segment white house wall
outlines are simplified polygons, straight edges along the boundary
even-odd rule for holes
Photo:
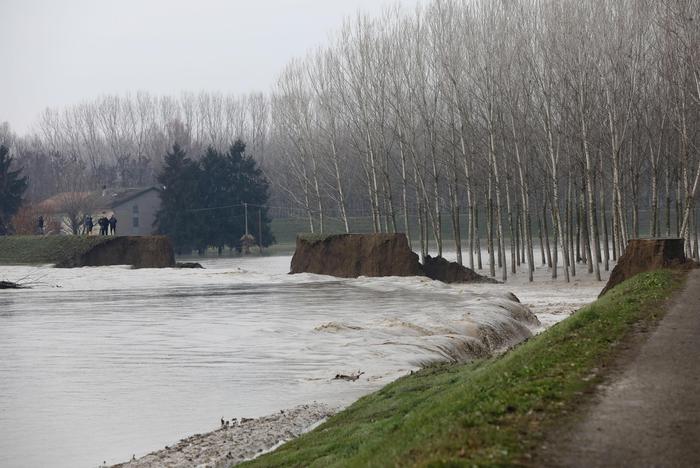
[[[160,207],[160,201],[159,192],[155,190],[150,190],[133,199],[114,207],[113,211],[117,220],[117,235],[150,235],[156,232],[154,224],[156,214]],[[138,227],[134,221],[135,216],[134,206],[138,207]]]

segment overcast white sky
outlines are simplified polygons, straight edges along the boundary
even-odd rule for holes
[[[291,57],[300,56],[313,47],[325,44],[330,33],[338,29],[345,17],[359,10],[378,15],[385,6],[396,4],[394,0],[0,0],[0,122],[7,120],[15,131],[23,134],[44,108],[68,105],[108,93],[123,93],[144,90],[157,94],[179,94],[182,90],[198,91],[202,90],[243,93],[255,90],[266,91],[273,82],[277,73]],[[412,8],[418,0],[399,0],[408,8]]]

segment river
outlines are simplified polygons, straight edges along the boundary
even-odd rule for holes
[[[32,289],[0,292],[0,467],[90,467],[127,460],[170,444],[188,435],[215,429],[221,417],[257,417],[314,400],[342,407],[401,375],[429,362],[468,359],[516,343],[540,328],[525,308],[507,299],[510,289],[527,301],[547,326],[566,316],[572,308],[592,299],[598,289],[581,284],[574,300],[570,287],[547,291],[520,283],[511,288],[504,285],[449,286],[422,278],[377,278],[339,279],[315,275],[287,275],[290,257],[205,260],[203,270],[135,270],[124,267],[67,268],[0,266],[0,279],[31,281]],[[334,375],[360,372],[365,373],[355,382],[333,380]]]

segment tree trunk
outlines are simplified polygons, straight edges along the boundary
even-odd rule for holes
[[[585,163],[585,191],[588,201],[588,232],[594,235],[595,246],[592,252],[588,251],[588,257],[589,259],[588,270],[590,274],[594,268],[596,280],[601,282],[599,244],[595,204],[594,190],[595,190],[594,178],[595,167],[592,161],[588,145],[588,130],[585,119],[583,109],[581,109],[581,128],[583,148]],[[581,96],[580,101],[583,107],[583,97]],[[591,252],[594,256],[593,260],[591,257]]]
[[[574,218],[574,211],[571,205],[576,203],[576,200],[570,198],[567,204],[569,206],[571,214],[570,223],[570,230],[566,231],[568,236],[569,254],[569,263],[571,270],[571,275],[575,277],[577,265],[576,267],[577,260],[575,257],[575,252],[577,245],[578,238],[574,235],[574,226],[576,226],[576,232],[580,232],[579,229],[578,220]]]
[[[515,258],[517,267],[521,266],[521,228],[522,224],[521,219],[521,212],[520,203],[516,204],[515,223],[513,230],[515,234],[515,244],[514,242],[515,250]],[[524,256],[524,249],[523,251],[522,251]]]
[[[651,210],[649,224],[649,229],[651,237],[654,238],[658,237],[658,171],[656,155],[655,156],[653,147],[651,147],[651,187],[650,192]]]
[[[452,228],[455,245],[457,261],[459,265],[463,264],[462,260],[461,241],[459,206],[457,190],[457,181],[455,176],[454,184],[449,184],[448,186],[451,208]]]
[[[514,147],[520,182],[520,192],[523,216],[522,233],[525,238],[527,246],[528,278],[531,283],[533,281],[534,263],[534,258],[532,242],[532,234],[530,226],[529,178],[527,178],[520,152],[515,124],[515,118],[511,113],[511,124],[514,143]],[[540,244],[542,244],[541,227],[540,228]],[[544,252],[542,248],[542,256],[544,264]]]
[[[608,231],[608,227],[606,209],[605,189],[600,190],[601,198],[600,205],[602,208],[601,218],[602,217],[604,244],[603,246],[604,266],[605,271],[609,271],[610,257],[609,242]],[[602,180],[600,185],[603,185]]]
[[[543,266],[547,265],[547,261],[546,257],[545,250],[543,235],[543,230],[542,217],[539,213],[537,217],[538,221],[538,229],[540,246],[541,258],[541,262]]]
[[[666,236],[669,237],[671,236],[671,197],[670,178],[669,157],[666,158],[665,173],[665,224]]]
[[[584,235],[585,251],[587,266],[587,272],[590,274],[594,272],[594,263],[597,270],[599,264],[593,258],[594,253],[592,252],[591,239],[591,229],[589,224],[584,223],[583,229]],[[590,224],[591,218],[591,211],[586,205],[585,196],[586,198],[586,190],[585,188],[581,195],[581,203],[583,208],[583,212],[584,220],[588,217]]]
[[[552,253],[550,245],[549,232],[549,228],[547,222],[547,204],[546,201],[543,205],[543,213],[542,215],[544,227],[545,241],[546,250],[547,264],[550,269],[554,267],[552,257]],[[556,278],[556,272],[554,276]]]
[[[495,256],[494,247],[493,224],[493,202],[491,192],[492,194],[492,187],[491,177],[489,177],[489,183],[487,201],[487,235],[488,241],[487,246],[489,258],[490,277],[495,277]]]
[[[453,230],[453,236],[455,245],[457,264],[463,265],[461,241],[460,211],[459,196],[459,188],[458,169],[456,149],[456,139],[454,121],[454,113],[453,116],[453,124],[451,128],[451,141],[452,145],[451,152],[452,173],[451,186],[448,182],[451,210]]]
[[[510,190],[510,176],[508,171],[506,168],[506,181],[505,185],[506,197],[506,204],[510,241],[510,249],[511,271],[512,274],[516,274],[516,259],[519,264],[519,252],[516,248],[518,240],[516,236],[516,230],[511,203]],[[506,268],[504,260],[504,269]]]
[[[467,150],[464,135],[464,123],[461,118],[462,123],[460,127],[460,148],[462,152],[467,201],[467,205],[469,210],[468,221],[469,243],[469,266],[473,271],[474,267],[474,252],[475,244],[474,239],[475,235],[474,224],[475,211],[473,202],[474,198],[472,190],[471,169],[470,171],[472,161],[467,152]]]
[[[420,249],[420,255],[421,263],[424,263],[427,252],[426,241],[424,233],[425,231],[424,227],[425,223],[425,220],[423,215],[422,198],[420,194],[418,180],[417,168],[414,165],[414,173],[416,192],[416,200],[418,212],[418,217]]]
[[[443,249],[442,236],[442,213],[440,204],[439,183],[439,174],[437,168],[437,157],[433,142],[431,140],[431,151],[432,155],[431,162],[433,179],[434,199],[434,213],[435,221],[433,222],[434,230],[434,236],[437,244],[438,256],[442,256]]]
[[[481,270],[483,269],[482,256],[480,242],[480,232],[479,219],[479,215],[478,204],[474,208],[474,223],[475,235],[474,237],[476,245],[477,263],[478,269]]]
[[[694,233],[693,238],[693,257],[697,263],[700,259],[698,231],[697,210],[695,207],[695,203],[693,203],[694,207],[692,211],[692,215],[693,221],[692,219],[693,233]]]
[[[565,237],[564,242],[569,244],[569,255],[568,260],[571,267],[571,275],[576,276],[576,258],[574,258],[575,246],[578,251],[578,232],[577,230],[576,243],[576,247],[574,244],[574,237],[573,232],[575,224],[573,217],[574,210],[572,208],[572,178],[570,174],[567,178],[567,194],[565,204]],[[576,211],[577,215],[578,218],[578,211]]]
[[[337,150],[334,138],[331,138],[331,147],[336,183],[336,189],[338,193],[338,201],[341,217],[346,234],[350,232],[346,208],[346,203],[342,181],[342,177],[340,171]]]
[[[402,183],[401,187],[402,193],[402,199],[404,222],[404,230],[408,240],[409,248],[412,248],[412,239],[410,231],[407,195],[407,185],[406,162],[406,158],[401,137],[399,137],[399,150],[401,162],[401,179]]]
[[[302,184],[304,197],[305,207],[309,223],[310,231],[311,233],[315,233],[313,213],[311,207],[308,186],[308,181],[306,172],[306,168],[304,165],[303,170],[303,178],[304,182]]]

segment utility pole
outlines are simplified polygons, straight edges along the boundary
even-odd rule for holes
[[[249,233],[248,226],[248,219],[247,212],[248,204],[246,203],[244,203],[245,219],[245,233],[247,237]]]
[[[259,229],[258,234],[258,241],[260,250],[262,253],[262,223],[261,210],[259,207],[258,220],[258,225]]]

